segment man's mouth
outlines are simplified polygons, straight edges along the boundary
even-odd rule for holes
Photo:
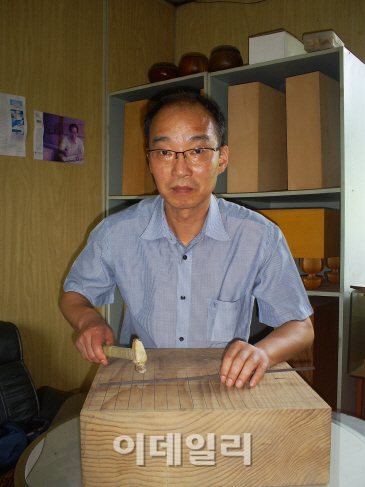
[[[176,193],[181,194],[186,194],[190,193],[194,191],[194,188],[193,188],[189,186],[175,186],[170,189]]]

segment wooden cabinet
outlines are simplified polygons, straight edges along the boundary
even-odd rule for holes
[[[228,112],[228,90],[230,86],[259,82],[283,93],[286,89],[286,79],[309,73],[319,72],[339,83],[340,94],[339,107],[339,147],[337,155],[340,159],[340,186],[322,189],[292,190],[227,194],[227,177],[226,172],[219,176],[215,194],[256,210],[264,210],[314,208],[339,210],[341,223],[340,248],[340,284],[325,284],[317,290],[308,292],[308,296],[335,298],[338,303],[337,371],[328,365],[328,374],[336,374],[337,390],[337,407],[346,410],[351,410],[351,395],[354,387],[347,372],[347,356],[350,298],[350,284],[362,282],[365,265],[365,254],[362,249],[365,238],[365,227],[359,220],[365,212],[365,200],[363,193],[365,178],[365,92],[363,88],[365,83],[365,65],[347,50],[342,47],[283,59],[212,73],[205,73],[120,91],[109,95],[109,126],[106,212],[111,213],[128,206],[145,196],[122,196],[123,150],[123,128],[124,104],[129,101],[151,99],[164,89],[185,86],[208,93],[220,106],[226,117]],[[116,301],[109,309],[109,320],[116,333],[120,331],[123,302],[120,296],[116,296]]]
[[[313,346],[309,349],[299,354],[295,357],[288,361],[293,367],[314,367],[314,371],[304,371],[300,373],[310,386],[329,404],[333,410],[337,410],[337,376],[336,372],[338,361],[338,324],[339,302],[337,298],[325,296],[311,296],[310,301],[314,312],[311,318],[314,327],[315,339]]]

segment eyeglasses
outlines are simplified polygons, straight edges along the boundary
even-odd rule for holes
[[[209,161],[212,157],[212,153],[219,151],[219,147],[215,148],[198,148],[188,149],[184,151],[176,151],[164,149],[159,149],[147,150],[147,155],[151,157],[155,162],[168,164],[172,163],[178,159],[178,154],[182,153],[184,158],[188,163],[195,164],[202,164]]]

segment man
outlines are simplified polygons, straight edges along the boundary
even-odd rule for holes
[[[267,369],[309,347],[313,340],[313,329],[309,316],[312,311],[295,265],[280,229],[261,216],[243,207],[215,198],[212,194],[218,175],[226,169],[228,162],[228,147],[224,144],[225,121],[217,106],[209,100],[193,93],[181,93],[162,98],[145,117],[145,130],[149,166],[160,194],[156,199],[148,199],[104,220],[91,234],[87,246],[76,261],[65,283],[62,308],[65,317],[80,334],[76,345],[82,356],[92,362],[107,363],[101,344],[114,344],[114,336],[110,327],[93,308],[113,301],[114,289],[117,284],[128,307],[122,329],[121,343],[128,342],[132,334],[137,334],[146,347],[200,347],[225,346],[230,342],[221,367],[221,381],[230,386],[242,387],[253,371],[250,386],[256,385]],[[267,337],[254,346],[247,344],[254,296],[258,302],[261,321],[275,328]]]
[[[63,138],[61,143],[59,152],[60,160],[64,162],[68,162],[81,161],[84,159],[84,146],[82,140],[77,136],[78,132],[78,126],[73,123],[69,125],[69,129],[70,135]]]

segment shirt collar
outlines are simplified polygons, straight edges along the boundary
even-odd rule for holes
[[[222,219],[217,198],[213,195],[211,195],[210,205],[209,210],[207,217],[207,223],[205,233],[208,236],[216,240],[222,241],[226,241],[231,240],[225,229]]]
[[[168,226],[164,210],[164,199],[159,195],[150,220],[141,237],[148,240],[153,240],[165,237],[169,237],[167,230]],[[202,231],[205,235],[220,241],[224,241],[231,240],[225,229],[223,223],[219,209],[218,201],[214,195],[211,195],[210,205],[207,217],[204,225]]]
[[[164,226],[164,220],[166,220],[164,209],[164,201],[160,195],[156,199],[156,203],[151,217],[149,222],[147,226],[141,235],[141,237],[147,240],[153,240],[161,238],[166,236],[166,232]]]

